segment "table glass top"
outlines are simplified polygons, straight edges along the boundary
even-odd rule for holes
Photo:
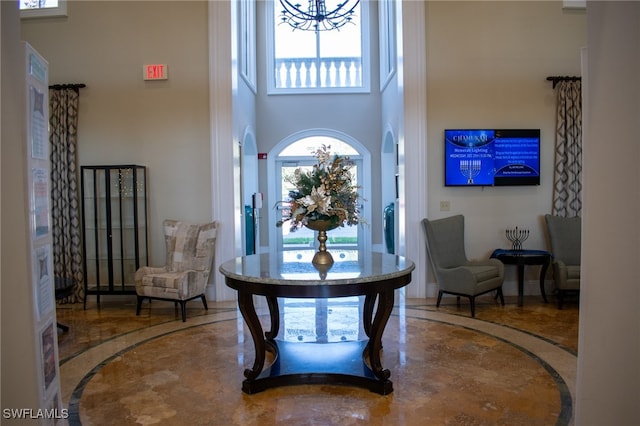
[[[251,282],[279,284],[296,283],[303,281],[307,284],[312,284],[316,282],[323,284],[347,284],[381,280],[409,274],[415,267],[413,262],[401,256],[369,251],[347,250],[330,250],[335,263],[326,271],[319,267],[314,266],[311,261],[315,252],[309,250],[290,252],[284,251],[239,257],[225,262],[220,266],[220,272],[225,276]]]

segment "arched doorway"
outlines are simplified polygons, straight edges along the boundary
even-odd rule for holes
[[[398,179],[399,175],[398,166],[398,144],[392,129],[390,127],[386,129],[383,139],[381,150],[381,190],[383,213],[383,237],[384,247],[386,252],[395,254],[397,245],[398,225],[397,215],[398,211]]]
[[[360,188],[360,195],[362,200],[369,200],[371,175],[370,170],[370,155],[368,150],[356,140],[345,134],[337,131],[326,129],[311,129],[301,132],[295,133],[284,139],[273,149],[269,156],[268,171],[269,178],[274,183],[269,185],[268,200],[275,200],[270,204],[275,205],[278,201],[287,199],[287,194],[290,189],[286,177],[299,168],[310,168],[317,162],[312,154],[314,150],[323,145],[331,146],[331,153],[349,156],[354,163],[352,171]],[[314,232],[305,228],[293,231],[287,226],[276,228],[276,222],[281,219],[282,211],[277,207],[269,210],[269,247],[273,250],[293,251],[313,247],[317,242]],[[331,231],[327,244],[333,249],[359,249],[370,248],[370,228],[365,224],[357,226],[348,226]],[[361,206],[362,217],[366,220],[370,215],[371,209],[365,201]]]
[[[254,133],[250,127],[246,127],[241,146],[241,168],[242,170],[240,175],[242,183],[241,187],[243,204],[243,214],[244,220],[242,224],[243,236],[243,254],[249,255],[256,253],[260,245],[259,234],[258,208],[255,197],[259,196],[258,158],[257,146]]]

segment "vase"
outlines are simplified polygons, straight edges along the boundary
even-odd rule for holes
[[[308,228],[318,232],[319,249],[315,254],[312,260],[313,265],[330,266],[334,262],[331,254],[326,250],[327,231],[337,228],[339,225],[335,221],[328,219],[330,220],[317,220],[309,221],[305,226]]]

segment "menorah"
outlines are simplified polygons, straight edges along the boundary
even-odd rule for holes
[[[515,229],[506,229],[505,233],[507,238],[512,242],[512,246],[513,250],[518,251],[523,251],[522,243],[529,237],[529,230],[525,229],[519,229],[516,225]]]
[[[460,173],[468,179],[466,184],[474,184],[473,178],[479,174],[481,170],[481,160],[460,160]]]

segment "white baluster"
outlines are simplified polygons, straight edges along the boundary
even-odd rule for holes
[[[276,83],[276,87],[285,88],[286,88],[286,74],[287,72],[286,65],[283,61],[278,68],[277,73],[276,73],[278,81]]]
[[[339,75],[340,77],[337,83],[339,87],[347,87],[350,81],[349,74],[349,70],[346,66],[345,62],[344,60],[340,62],[339,71]]]
[[[328,86],[331,87],[335,87],[336,85],[337,75],[337,70],[336,66],[335,61],[331,61],[331,64],[329,70],[329,81],[330,79]]]
[[[317,75],[318,71],[317,66],[315,61],[310,62],[309,71],[309,82],[310,80],[309,86],[312,87],[317,87]]]
[[[361,85],[360,80],[360,76],[359,69],[356,64],[356,61],[351,61],[351,65],[350,69],[351,69],[352,80],[350,86],[351,87],[357,87]]]
[[[302,64],[299,64],[294,62],[293,67],[295,75],[295,77],[296,87],[302,87]]]
[[[286,88],[291,88],[295,87],[293,82],[295,81],[295,65],[293,62],[289,65],[288,69],[287,78],[287,83]]]
[[[327,66],[326,61],[322,60],[321,64],[320,75],[320,83],[321,87],[327,87],[329,84],[329,72]]]

